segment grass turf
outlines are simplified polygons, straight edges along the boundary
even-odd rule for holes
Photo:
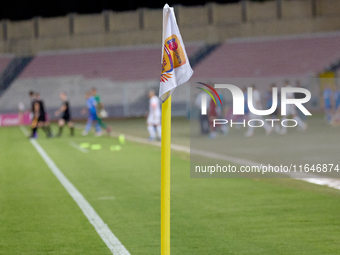
[[[172,157],[171,238],[172,254],[300,254],[337,254],[340,248],[338,236],[340,228],[339,208],[340,192],[332,189],[289,179],[190,179],[188,154],[174,152]],[[78,132],[75,138],[67,138],[66,131],[65,136],[59,139],[46,140],[41,132],[38,141],[56,164],[89,202],[131,254],[160,254],[160,148],[152,146],[128,142],[121,151],[109,151],[110,146],[118,143],[117,139],[104,137],[96,138],[92,136],[81,137]],[[23,136],[19,128],[1,128],[0,138],[1,148],[0,160],[1,164],[0,192],[0,254],[110,254],[108,249],[72,199],[58,182],[29,142]],[[103,145],[101,150],[84,153],[69,144],[71,142],[78,144],[85,142]]]
[[[111,254],[81,211],[49,169],[42,159],[22,133],[19,128],[1,128],[0,139],[0,220],[0,254]]]

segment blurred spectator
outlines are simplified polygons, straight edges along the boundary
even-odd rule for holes
[[[300,118],[302,121],[306,121],[307,117],[299,108],[295,109],[297,110],[297,114]],[[306,97],[307,96],[303,93],[298,92],[294,93],[294,98],[297,99],[302,99]],[[299,88],[303,88],[300,83],[301,82],[297,80],[296,83],[296,87]]]

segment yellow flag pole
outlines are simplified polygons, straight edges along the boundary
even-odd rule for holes
[[[162,126],[161,149],[161,255],[170,255],[170,169],[171,147],[171,94],[168,99],[163,103],[162,108]]]

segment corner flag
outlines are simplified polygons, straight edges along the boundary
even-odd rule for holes
[[[193,73],[185,49],[183,41],[178,28],[173,8],[166,4],[163,9],[163,24],[162,57],[161,63],[162,67],[160,82],[159,96],[163,104],[162,107],[162,124],[161,157],[161,255],[170,255],[170,175],[171,141],[171,94],[177,86],[181,85],[189,80]]]
[[[160,83],[159,97],[161,98],[162,102],[164,102],[177,86],[181,85],[189,80],[193,73],[186,53],[184,44],[180,33],[177,24],[173,8],[166,4],[163,9],[163,33],[162,44],[163,48],[162,53],[162,62],[161,60],[162,69]]]

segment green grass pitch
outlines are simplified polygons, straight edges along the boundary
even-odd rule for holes
[[[171,189],[171,252],[175,255],[202,255],[249,254],[270,255],[274,254],[301,255],[339,254],[340,246],[339,236],[340,230],[340,191],[325,187],[289,179],[190,179],[189,166],[189,154],[173,151],[172,156]],[[133,255],[145,255],[160,254],[160,147],[127,141],[120,151],[111,151],[109,147],[119,144],[118,139],[104,136],[96,138],[91,134],[87,137],[82,137],[79,130],[74,138],[68,137],[68,129],[65,128],[63,138],[46,139],[41,131],[38,142],[66,176],[83,195],[126,248]],[[34,148],[18,127],[0,129],[0,254],[112,254],[77,205],[55,177]],[[116,121],[115,130],[134,135],[146,135],[144,120]],[[184,120],[174,118],[173,127],[174,133],[173,142],[188,145],[188,140],[183,132]],[[101,144],[101,150],[88,149],[87,153],[74,147],[82,143]]]

